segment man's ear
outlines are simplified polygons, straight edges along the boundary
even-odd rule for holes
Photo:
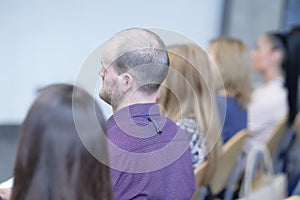
[[[124,73],[122,76],[121,85],[123,86],[121,87],[123,92],[125,93],[130,89],[132,88],[133,84],[133,79],[132,75],[128,73]]]

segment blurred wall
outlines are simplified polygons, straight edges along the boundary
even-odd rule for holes
[[[255,46],[257,38],[266,32],[269,31],[282,29],[284,16],[284,12],[285,4],[286,0],[235,0],[225,0],[225,10],[223,20],[222,30],[222,34],[239,38],[242,39],[251,49]]]
[[[221,34],[224,35],[233,37],[238,38],[245,42],[251,51],[255,46],[258,38],[266,32],[271,31],[283,30],[285,8],[286,4],[286,0],[225,0],[224,3],[223,21],[222,22]],[[256,87],[261,84],[262,80],[262,76],[254,71],[252,73],[253,86]]]
[[[92,50],[102,43],[115,33],[129,27],[154,27],[175,30],[188,36],[202,46],[206,45],[208,40],[220,33],[220,28],[223,5],[223,0],[190,0],[186,1],[174,0],[165,0],[141,1],[137,0],[125,1],[110,0],[89,1],[67,0],[62,1],[28,0],[12,0],[8,1],[0,1],[0,58],[0,89],[1,93],[0,104],[0,124],[20,123],[23,119],[38,90],[48,84],[58,82],[67,82],[72,83],[76,77],[81,65]],[[111,113],[110,107],[104,106],[105,112],[108,117]]]
[[[205,47],[209,39],[220,34],[221,21],[223,6],[223,0],[189,0],[185,1],[177,0],[163,0],[141,1],[137,0],[123,1],[112,0],[108,1],[101,0],[93,1],[66,0],[62,1],[55,0],[51,1],[41,0],[8,0],[10,1],[0,1],[0,89],[1,93],[0,104],[0,182],[11,176],[16,149],[19,126],[23,119],[38,90],[48,84],[60,82],[73,83],[84,61],[95,48],[115,33],[130,27],[153,27],[178,31],[194,40],[200,45]],[[111,108],[99,99],[107,118],[111,113]],[[99,72],[95,70],[95,74]]]

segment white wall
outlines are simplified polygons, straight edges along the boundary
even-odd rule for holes
[[[73,83],[81,65],[92,51],[100,44],[106,40],[113,34],[125,28],[132,27],[154,27],[174,30],[186,35],[194,40],[203,47],[207,46],[209,39],[218,35],[222,13],[223,0],[157,0],[147,1],[133,0],[125,1],[109,0],[87,1],[65,0],[61,1],[55,0],[50,1],[40,0],[1,0],[0,5],[0,88],[1,93],[0,104],[0,124],[9,123],[20,123],[23,119],[36,94],[36,90],[50,83],[63,82]],[[106,106],[106,114],[110,115],[110,109]]]

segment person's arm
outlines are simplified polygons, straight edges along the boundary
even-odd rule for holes
[[[265,104],[265,102],[262,98],[262,100],[257,99],[253,99],[248,108],[248,132],[249,136],[254,136],[262,132],[267,125],[270,118],[269,114],[270,115],[273,112],[268,109],[270,106]]]
[[[278,109],[277,99],[279,94],[275,94],[275,92],[279,92],[271,86],[270,88],[270,85],[262,85],[262,86],[254,90],[251,96],[251,101],[248,106],[248,133],[251,138],[252,135],[252,137],[258,134],[260,134],[265,131],[264,130],[270,126],[270,122],[274,121],[273,120],[273,116],[275,114],[276,116],[276,109]]]
[[[248,108],[248,131],[250,136],[254,136],[260,134],[266,130],[272,130],[276,124],[285,117],[287,113],[286,94],[284,88],[280,88],[273,86],[270,90],[270,88],[264,90],[260,90],[253,93],[252,100]]]
[[[0,200],[2,199],[3,200],[9,200],[11,196],[12,188],[1,188],[0,191]]]
[[[10,199],[13,185],[14,178],[11,178],[6,181],[1,183],[0,184],[0,200],[1,200],[2,197],[2,200],[8,200]]]

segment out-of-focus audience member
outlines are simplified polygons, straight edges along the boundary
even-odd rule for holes
[[[292,124],[299,110],[300,106],[300,92],[299,79],[300,61],[299,57],[300,53],[300,26],[296,26],[298,27],[293,28],[286,36],[285,40],[288,51],[286,59],[286,67],[285,65],[286,71],[286,85],[288,92],[289,115],[289,123]]]
[[[113,145],[109,145],[109,151],[113,191],[115,199],[190,199],[195,191],[195,180],[189,148],[189,141],[187,135],[171,120],[162,115],[159,106],[156,102],[157,93],[160,86],[168,74],[169,66],[169,59],[165,45],[159,36],[149,30],[142,28],[130,28],[115,34],[108,40],[104,47],[101,58],[102,67],[99,73],[102,79],[103,84],[99,94],[102,99],[111,104],[114,112],[107,122],[107,137]]]
[[[247,128],[247,107],[250,101],[251,87],[251,79],[250,75],[251,63],[250,53],[245,44],[240,40],[232,38],[221,37],[215,39],[210,42],[208,50],[209,55],[219,71],[221,75],[221,79],[215,78],[216,82],[216,90],[217,94],[216,98],[221,121],[223,118],[225,122],[221,122],[221,126],[223,123],[222,132],[223,141],[226,142],[236,133],[241,130]]]
[[[294,123],[296,125],[298,121],[295,123],[296,115],[298,114],[300,106],[300,90],[299,92],[300,86],[299,77],[300,61],[299,57],[300,53],[300,26],[296,26],[289,32],[285,36],[287,51],[286,63],[285,67],[286,71],[286,85],[288,92],[289,116],[288,121],[292,131]],[[287,144],[288,148],[288,156],[285,157],[286,161],[287,161],[285,171],[287,172],[289,180],[289,192],[295,195],[300,195],[300,158],[299,154],[300,146],[298,142],[291,141],[293,142]],[[299,134],[296,134],[297,138]],[[283,141],[286,141],[285,137]]]
[[[167,116],[178,123],[179,126],[186,131],[189,137],[193,165],[194,169],[206,159],[209,161],[211,173],[216,163],[217,156],[221,146],[219,117],[215,101],[213,81],[210,64],[206,53],[201,48],[194,44],[171,45],[168,49],[170,60],[170,69],[166,79],[163,85],[160,89],[158,101]]]
[[[93,157],[83,144],[82,140],[94,153],[98,153],[107,158],[106,142],[101,137],[101,133],[104,122],[104,118],[100,109],[92,97],[85,91],[74,86],[68,85],[61,84],[49,86],[42,91],[31,107],[27,116],[21,128],[14,172],[15,177],[12,194],[12,200],[70,199],[113,199],[110,178],[110,173],[109,168]]]
[[[259,38],[256,48],[252,53],[253,65],[254,69],[263,76],[263,84],[253,91],[251,101],[248,108],[248,128],[250,137],[247,145],[248,147],[258,142],[265,142],[270,136],[275,125],[281,121],[286,116],[288,111],[287,98],[287,92],[284,86],[284,78],[282,72],[282,65],[286,55],[286,51],[282,41],[278,34],[272,33],[267,33]]]

